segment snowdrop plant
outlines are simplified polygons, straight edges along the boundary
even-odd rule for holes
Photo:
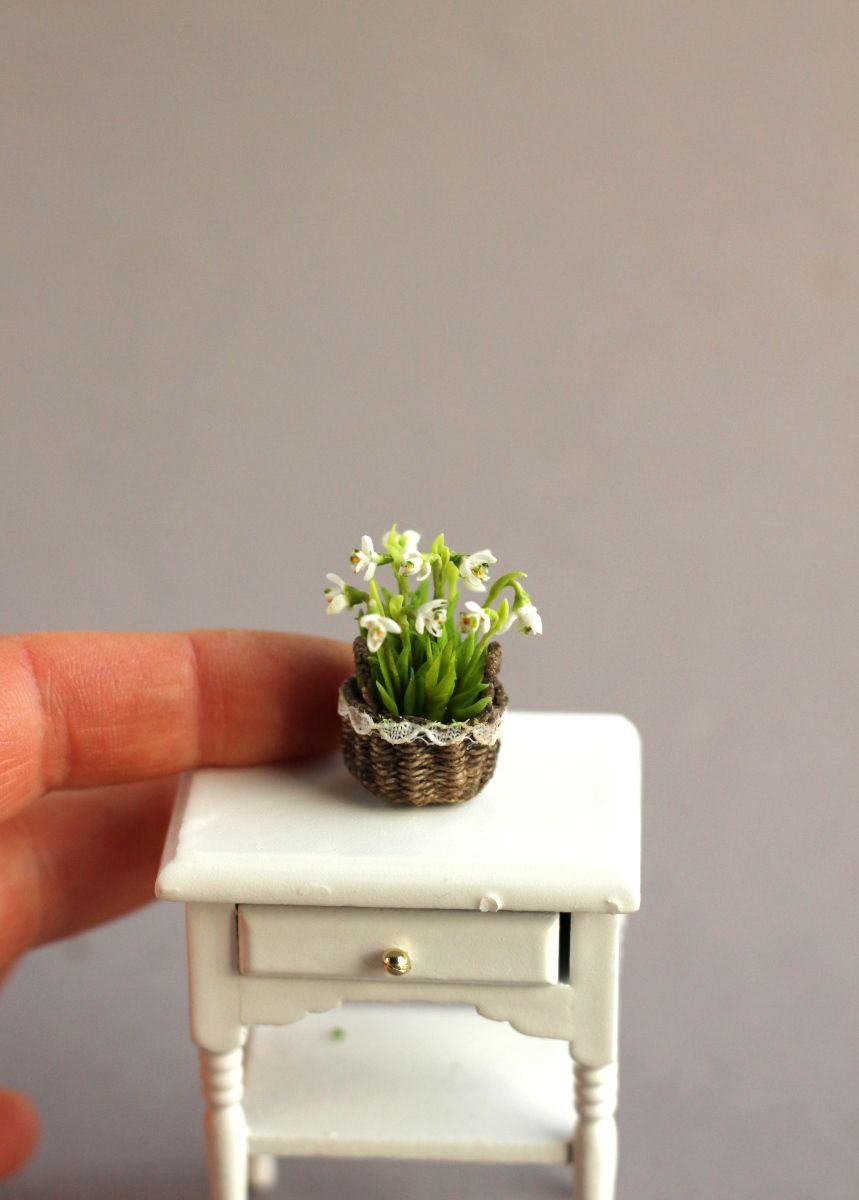
[[[381,707],[393,717],[420,717],[443,723],[465,722],[480,715],[492,701],[492,689],[483,681],[489,642],[515,625],[521,633],[541,634],[541,617],[520,581],[527,576],[519,571],[505,573],[492,582],[490,570],[498,561],[489,549],[466,554],[455,553],[440,534],[426,551],[420,550],[420,535],[414,530],[399,532],[395,524],[382,539],[382,551],[377,551],[367,534],[349,558],[355,574],[363,579],[367,590],[351,585],[333,573],[326,576],[331,586],[325,589],[327,613],[334,615],[349,610],[356,616],[368,653],[372,684]],[[375,570],[390,565],[394,587],[380,586]],[[461,587],[471,596],[482,592],[481,601],[467,599],[457,614]]]

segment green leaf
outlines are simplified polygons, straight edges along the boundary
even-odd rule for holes
[[[407,715],[416,715],[415,709],[415,705],[417,694],[417,683],[415,674],[410,671],[409,676],[409,681],[405,691],[403,702],[403,712]]]
[[[398,548],[399,542],[399,537],[396,524],[395,522],[383,537],[383,545],[390,555],[394,550]]]
[[[457,651],[457,667],[459,675],[463,675],[468,663],[473,656],[476,642],[476,636],[473,631],[463,638]]]
[[[486,650],[485,647],[476,651],[461,677],[459,683],[459,690],[464,692],[474,688],[482,681],[485,668]]]
[[[397,672],[401,687],[403,689],[410,673],[410,655],[408,646],[404,645],[397,660]]]
[[[437,698],[443,698],[445,706],[453,694],[456,683],[456,670],[455,663],[451,662],[437,689]]]
[[[441,720],[453,692],[456,680],[455,664],[451,664],[449,670],[433,690],[427,689],[427,708],[428,716],[433,720]]]
[[[382,701],[385,707],[392,716],[399,716],[398,709],[396,703],[388,692],[381,684],[377,684],[377,690]]]
[[[440,676],[445,675],[453,659],[456,648],[456,643],[452,640],[445,639],[445,644],[441,656]]]
[[[380,654],[387,665],[391,680],[394,686],[394,690],[392,694],[396,695],[400,693],[401,686],[399,674],[397,667],[397,657],[395,652],[391,646],[389,639],[386,639],[381,649]]]
[[[456,685],[456,666],[452,664],[434,687],[427,683],[427,714],[434,721],[440,721],[449,700]]]
[[[445,628],[450,638],[455,639],[457,636],[455,602],[448,607]]]
[[[389,694],[394,695],[396,690],[390,671],[388,663],[383,655],[379,654],[377,658],[378,669],[381,674],[385,686]]]
[[[459,680],[452,701],[453,705],[458,707],[470,701],[486,687],[483,677],[483,673],[485,665],[485,652],[481,656],[482,661],[476,670],[471,669]]]
[[[450,701],[450,708],[458,710],[468,708],[479,700],[485,692],[487,684],[481,682],[478,686],[469,688],[464,690],[458,689],[455,692]]]
[[[441,655],[436,654],[430,664],[425,679],[425,683],[428,697],[431,696],[439,678],[439,673],[441,666]]]
[[[452,707],[452,715],[454,720],[459,721],[464,721],[472,718],[480,714],[491,703],[492,697],[487,695],[474,703],[463,708],[456,707]]]

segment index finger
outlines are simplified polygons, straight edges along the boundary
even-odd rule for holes
[[[125,782],[170,774],[199,765],[235,765],[269,761],[332,749],[337,741],[336,691],[350,669],[349,646],[326,639],[292,634],[230,630],[207,630],[184,633],[44,633],[0,638],[0,821],[47,791]]]

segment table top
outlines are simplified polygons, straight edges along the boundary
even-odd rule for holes
[[[462,805],[421,807],[391,805],[366,793],[347,771],[339,755],[306,763],[267,767],[202,769],[182,777],[155,891],[161,898],[184,901],[336,906],[625,913],[638,908],[640,880],[640,745],[636,729],[624,718],[616,715],[512,712],[506,716],[496,774],[480,795]]]

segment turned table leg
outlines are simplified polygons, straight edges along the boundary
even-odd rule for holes
[[[618,1151],[615,1111],[617,1104],[617,1062],[595,1068],[575,1062],[574,1070],[575,1086],[575,1105],[578,1118],[573,1147],[574,1200],[614,1200]]]
[[[268,1154],[251,1154],[249,1160],[249,1181],[251,1191],[255,1193],[265,1193],[274,1189],[278,1179],[278,1165],[276,1156]]]
[[[201,1071],[203,1091],[206,1100],[205,1133],[211,1200],[247,1200],[248,1188],[248,1166],[247,1129],[243,1106],[243,1049],[238,1048],[222,1053],[200,1050]]]

